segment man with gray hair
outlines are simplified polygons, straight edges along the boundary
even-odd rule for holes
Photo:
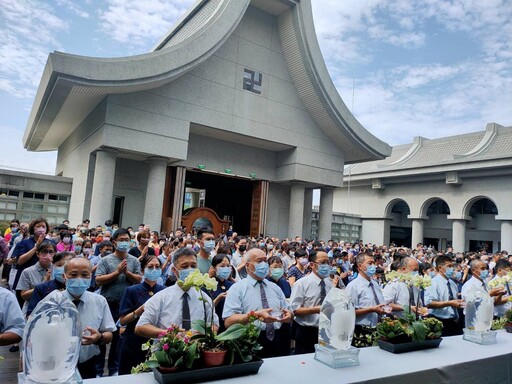
[[[277,284],[270,283],[266,278],[269,273],[269,267],[265,252],[257,248],[251,248],[245,255],[247,262],[246,267],[248,276],[231,286],[227,293],[222,316],[227,328],[236,323],[246,324],[249,320],[251,313],[260,319],[257,323],[261,330],[258,341],[263,347],[259,357],[275,357],[289,354],[289,345],[282,345],[281,340],[287,339],[281,333],[281,323],[290,323],[293,318],[284,294]]]
[[[470,265],[470,269],[472,273],[472,277],[464,284],[461,291],[462,299],[465,300],[469,292],[473,291],[478,289],[487,291],[491,297],[494,297],[495,302],[501,302],[501,297],[507,293],[504,287],[497,287],[489,290],[487,287],[487,281],[489,276],[489,272],[488,265],[484,261],[477,259],[471,261]]]
[[[144,306],[144,311],[139,320],[135,329],[135,333],[140,336],[147,338],[156,338],[160,333],[165,332],[173,323],[187,330],[191,329],[192,321],[205,319],[205,307],[202,300],[206,300],[206,310],[207,324],[211,324],[212,314],[216,330],[219,325],[218,315],[212,309],[213,307],[211,298],[205,293],[201,291],[199,292],[195,289],[182,289],[178,283],[157,293],[146,302]],[[172,270],[175,275],[181,281],[185,281],[189,274],[197,269],[197,254],[190,248],[185,247],[179,249],[174,253]]]
[[[391,303],[391,307],[393,308],[393,314],[400,317],[404,315],[403,311],[404,307],[409,306],[411,312],[417,312],[417,307],[418,299],[421,295],[420,290],[416,287],[409,285],[404,282],[399,280],[397,280],[388,282],[382,291],[386,302]],[[419,265],[417,260],[411,257],[403,257],[400,261],[398,272],[402,274],[410,274],[413,276],[417,275],[419,270]],[[422,315],[428,315],[428,309],[422,306],[420,301],[419,313]]]

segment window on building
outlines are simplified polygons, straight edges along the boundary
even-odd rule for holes
[[[30,199],[34,198],[34,193],[32,192],[23,192],[23,198],[30,198]]]

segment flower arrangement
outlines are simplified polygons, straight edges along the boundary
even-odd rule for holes
[[[196,333],[195,331],[186,331],[178,326],[173,324],[164,332],[160,333],[156,339],[151,339],[142,346],[142,349],[148,351],[148,357],[145,362],[132,369],[132,373],[137,373],[149,370],[150,368],[163,367],[178,369],[184,367],[190,369],[199,355],[198,346],[196,342],[191,342],[192,338]]]
[[[254,314],[249,316],[248,324],[234,324],[218,335],[214,326],[214,307],[201,294],[199,300],[202,301],[205,315],[204,319],[197,319],[192,322],[192,330],[186,331],[175,325],[171,325],[166,332],[161,333],[156,339],[151,339],[142,346],[143,350],[148,350],[148,357],[145,362],[132,369],[132,373],[138,373],[148,371],[152,368],[163,367],[178,369],[192,369],[199,357],[206,352],[225,352],[228,364],[233,364],[237,358],[241,362],[249,362],[261,348],[257,341],[260,331],[255,323],[258,319]],[[199,293],[203,290],[214,291],[217,287],[217,281],[206,274],[202,274],[196,269],[183,281],[176,282],[183,290],[196,289]],[[207,306],[210,306],[211,314],[209,323]],[[220,364],[224,363],[223,359]]]
[[[404,318],[391,319],[387,317],[377,324],[377,333],[379,338],[388,340],[395,343],[414,341],[421,342],[427,339],[437,339],[441,336],[443,325],[440,321],[434,318],[429,318],[417,320],[407,307],[406,309]]]
[[[386,276],[389,281],[398,282],[402,282],[409,286],[413,286],[419,289],[419,290],[423,290],[428,287],[432,285],[432,280],[430,276],[426,275],[421,276],[421,275],[409,273],[400,273],[396,271],[390,271]],[[419,307],[420,309],[420,295],[418,295],[416,306],[417,310],[415,311],[416,315],[416,320],[419,320],[420,314]]]

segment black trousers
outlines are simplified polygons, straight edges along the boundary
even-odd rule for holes
[[[314,353],[315,351],[314,345],[318,343],[318,327],[304,326],[297,323],[296,333],[295,354],[299,354]]]
[[[262,346],[262,350],[258,351],[258,357],[263,358],[286,356],[290,355],[290,328],[288,324],[282,324],[282,328],[275,330],[275,335],[273,340],[271,342],[266,336],[265,331],[261,331],[258,339],[258,343]]]
[[[448,319],[444,319],[436,318],[438,320],[442,322],[443,324],[442,336],[454,336],[461,335],[463,334],[464,320],[463,318],[456,319],[452,318]]]
[[[83,379],[87,379],[96,378],[96,357],[93,357],[88,360],[82,363],[77,363],[77,368],[80,374]]]

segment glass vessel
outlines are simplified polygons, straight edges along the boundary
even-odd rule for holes
[[[491,328],[493,318],[494,300],[484,289],[475,289],[470,291],[466,297],[465,316],[465,326],[463,339],[480,344],[492,344],[496,343],[496,336],[497,332],[490,330]]]
[[[359,365],[358,355],[360,350],[351,346],[355,324],[355,309],[348,292],[344,289],[332,288],[326,296],[322,305],[319,317],[319,343],[315,345],[315,359],[334,368]]]
[[[19,375],[19,382],[24,383],[77,383],[82,381],[76,369],[79,356],[81,340],[81,325],[79,313],[75,305],[62,294],[57,292],[37,305],[26,325],[23,340],[23,373]]]

